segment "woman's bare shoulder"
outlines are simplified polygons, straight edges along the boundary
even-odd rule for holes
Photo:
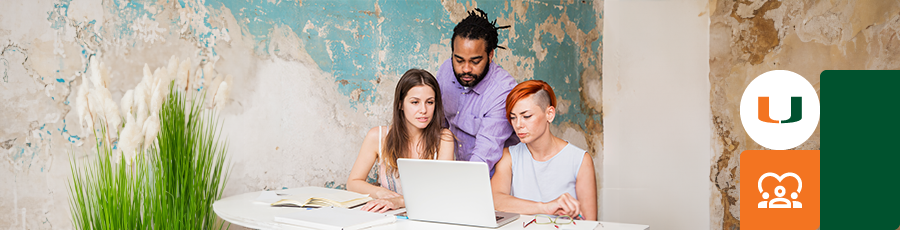
[[[379,136],[379,130],[382,132],[381,137],[384,138],[386,133],[388,133],[389,127],[387,126],[375,126],[368,131],[365,138],[367,140],[376,140]]]
[[[446,128],[443,128],[441,131],[441,140],[444,141],[452,141],[454,140],[454,136],[450,130]]]

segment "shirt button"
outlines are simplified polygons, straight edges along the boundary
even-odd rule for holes
[[[459,114],[459,110],[458,112],[455,114]]]

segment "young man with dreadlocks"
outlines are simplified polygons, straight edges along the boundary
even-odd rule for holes
[[[452,56],[442,64],[438,71],[437,77],[441,90],[445,117],[444,124],[457,138],[455,152],[456,160],[486,162],[493,176],[494,166],[502,156],[504,147],[517,144],[519,141],[507,119],[505,108],[506,97],[516,84],[515,80],[508,72],[492,61],[495,48],[506,49],[498,44],[498,30],[508,28],[509,26],[496,27],[496,21],[489,21],[485,12],[477,8],[455,27],[451,40]]]

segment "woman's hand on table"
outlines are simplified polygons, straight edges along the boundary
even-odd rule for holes
[[[401,195],[397,193],[386,189],[382,189],[382,190],[375,193],[375,198],[378,199],[387,199],[394,198],[402,196]]]
[[[387,211],[397,209],[401,206],[397,204],[398,202],[397,200],[401,198],[399,196],[387,199],[378,199],[372,200],[367,203],[363,206],[362,206],[360,210],[371,212],[376,212],[383,213]]]
[[[581,214],[580,205],[577,199],[576,199],[569,194],[564,192],[561,196],[554,200],[546,203],[542,203],[541,206],[542,213],[546,214],[555,215],[567,215],[574,218]]]

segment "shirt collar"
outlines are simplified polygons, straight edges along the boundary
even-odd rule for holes
[[[496,64],[492,61],[493,62],[489,63],[488,72],[480,82],[474,86],[469,88],[475,93],[480,95],[489,89],[488,83],[492,77],[496,72]]]

